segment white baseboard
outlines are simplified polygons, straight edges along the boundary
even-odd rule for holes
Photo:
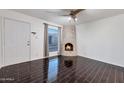
[[[123,64],[119,64],[110,62],[97,59],[85,56],[79,55],[76,56],[80,56],[86,58],[87,58],[98,61],[105,63],[107,63],[112,65],[121,66],[119,67],[124,67],[124,65]]]

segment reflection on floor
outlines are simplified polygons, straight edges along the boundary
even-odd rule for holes
[[[123,83],[124,81],[124,68],[101,62],[86,58],[77,56],[73,57],[57,56],[59,57],[53,57],[45,59],[36,60],[34,61],[17,64],[1,68],[0,71],[0,82],[3,83],[9,83],[7,82],[14,83],[29,83],[27,82],[44,83],[52,83],[50,82],[57,83],[84,83],[88,82],[97,83],[115,83],[113,82]]]
[[[57,78],[58,71],[58,67],[59,63],[58,58],[52,58],[54,59],[49,59],[48,72],[48,82],[52,82],[56,80]]]

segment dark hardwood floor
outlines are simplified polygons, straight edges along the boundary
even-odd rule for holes
[[[43,59],[27,62],[13,65],[4,67],[0,69],[0,83],[39,83],[52,83],[50,82],[57,83],[124,83],[124,68],[117,66],[109,64],[94,60],[78,56],[73,57],[57,56],[59,57],[55,57]]]

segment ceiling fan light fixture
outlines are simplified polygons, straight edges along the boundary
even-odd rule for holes
[[[75,24],[77,21],[77,17],[75,16],[69,16],[68,21],[69,19],[70,24]]]
[[[74,20],[75,20],[75,21],[76,23],[78,19],[77,18],[76,16]]]
[[[70,22],[72,19],[72,17],[70,15],[68,19]]]
[[[70,9],[72,10],[68,10],[71,12],[67,15],[63,15],[63,16],[67,16],[68,17],[67,21],[71,24],[76,24],[77,20],[78,22],[77,15],[77,14],[81,13],[79,12],[86,10],[84,9]]]

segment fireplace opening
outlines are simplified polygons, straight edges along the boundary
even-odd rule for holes
[[[65,51],[73,51],[73,45],[71,43],[67,43],[66,45],[65,43]]]

